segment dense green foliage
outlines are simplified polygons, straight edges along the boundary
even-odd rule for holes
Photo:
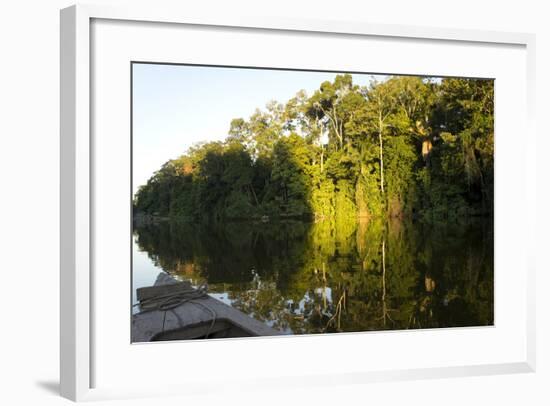
[[[271,102],[263,110],[258,110],[247,120],[233,119],[224,142],[206,142],[192,147],[182,156],[163,165],[135,195],[134,208],[136,213],[192,220],[218,220],[258,218],[264,216],[287,218],[333,218],[343,226],[359,217],[416,217],[433,220],[492,214],[493,201],[493,81],[451,78],[439,79],[394,76],[364,88],[353,84],[352,75],[337,75],[333,82],[324,82],[311,97],[301,91],[285,104]]]

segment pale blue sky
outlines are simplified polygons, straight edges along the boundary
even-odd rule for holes
[[[133,64],[133,191],[143,184],[167,161],[181,155],[192,145],[200,141],[222,140],[226,137],[230,122],[234,118],[241,117],[247,119],[253,114],[256,108],[263,108],[271,100],[285,103],[303,88],[310,96],[324,80],[334,80],[336,73],[268,70],[149,64]],[[353,74],[353,82],[362,86],[367,85],[373,76],[369,74]]]

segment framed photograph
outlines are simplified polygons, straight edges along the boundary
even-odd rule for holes
[[[254,19],[237,21],[192,18],[177,10],[162,15],[152,10],[74,6],[61,11],[61,386],[63,396],[76,400],[162,394],[195,393],[207,388],[306,385],[533,371],[535,367],[533,226],[535,219],[534,166],[529,157],[536,145],[533,127],[534,43],[533,35],[320,21]],[[212,362],[232,368],[211,368]]]

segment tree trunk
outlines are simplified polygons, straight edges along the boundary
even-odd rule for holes
[[[385,300],[386,292],[385,276],[386,272],[385,259],[385,238],[384,236],[382,243],[382,288],[383,286],[382,300]]]
[[[381,178],[380,182],[381,192],[384,193],[384,172],[383,151],[383,143],[382,139],[383,123],[381,117],[379,117],[379,129],[378,133],[379,139],[379,149],[380,171]]]
[[[384,236],[382,243],[382,290],[383,288],[382,295],[382,304],[383,306],[382,313],[383,323],[385,327],[386,325],[386,319],[388,311],[387,312],[386,297],[386,277],[385,256],[385,238]]]
[[[422,143],[422,149],[421,153],[425,163],[425,166],[428,167],[430,162],[430,156],[432,148],[432,144],[430,140],[429,139],[425,139]]]
[[[254,185],[250,184],[248,185],[250,190],[251,190],[253,196],[257,207],[258,205],[259,207],[259,202],[253,186]]]

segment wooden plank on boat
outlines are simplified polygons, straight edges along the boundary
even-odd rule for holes
[[[163,296],[176,294],[180,292],[192,289],[191,283],[188,281],[179,282],[163,285],[154,285],[154,286],[138,288],[136,293],[138,302],[141,302]]]
[[[204,338],[217,338],[282,335],[281,332],[208,295],[184,303],[167,311],[155,310],[135,314],[132,318],[132,342],[145,342],[161,340],[178,340]],[[160,295],[169,292],[176,292],[180,288],[173,278],[164,278],[155,286],[141,289],[138,297],[150,299],[153,291]],[[190,284],[185,286],[189,288]],[[158,288],[154,290],[147,289]]]

